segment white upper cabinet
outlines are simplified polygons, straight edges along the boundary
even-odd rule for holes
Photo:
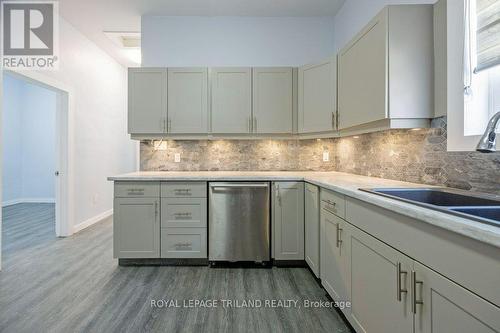
[[[343,130],[362,125],[376,127],[380,129],[417,127],[428,125],[428,119],[434,116],[433,105],[433,9],[432,5],[396,5],[387,7],[366,26],[352,41],[341,50],[338,56],[338,95],[339,129]]]
[[[299,133],[313,133],[334,131],[336,128],[335,124],[336,112],[336,58],[332,58],[320,63],[304,66],[299,68],[298,89],[298,129]]]
[[[167,73],[165,68],[130,68],[128,74],[128,130],[130,134],[154,134],[165,133],[167,130],[167,102],[166,98],[167,84]]]
[[[207,68],[168,68],[168,132],[173,133],[192,134],[208,132],[208,72]]]
[[[289,67],[280,68],[253,68],[253,132],[266,134],[283,133],[292,133],[293,127],[293,69]]]
[[[212,108],[211,113],[212,133],[229,134],[233,134],[250,133],[252,129],[252,77],[251,68],[235,68],[215,68],[211,70]]]

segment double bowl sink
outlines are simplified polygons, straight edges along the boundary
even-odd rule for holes
[[[500,227],[500,198],[492,197],[476,194],[472,194],[468,192],[443,188],[380,188],[376,189],[360,189],[360,190],[424,207],[439,211],[474,220],[484,223]]]

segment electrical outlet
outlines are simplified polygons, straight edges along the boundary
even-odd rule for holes
[[[328,162],[329,160],[329,152],[327,151],[323,151],[323,160],[324,162]]]
[[[181,154],[179,153],[175,153],[174,158],[175,163],[180,163],[181,159]]]

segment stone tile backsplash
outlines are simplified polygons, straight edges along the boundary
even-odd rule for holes
[[[301,171],[305,170],[322,171],[339,171],[362,175],[484,192],[500,195],[500,153],[486,154],[474,152],[446,152],[446,123],[444,118],[434,119],[432,128],[417,130],[392,130],[348,137],[316,140],[209,140],[195,141],[171,140],[167,141],[167,150],[154,150],[150,141],[143,141],[140,148],[141,170],[148,171],[200,171],[204,170],[219,171]],[[323,162],[323,153],[326,149],[330,155],[330,162]],[[181,153],[181,163],[174,163],[174,153]]]

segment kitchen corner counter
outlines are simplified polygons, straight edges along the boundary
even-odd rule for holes
[[[433,225],[500,248],[500,228],[468,219],[441,212],[377,195],[361,191],[360,188],[389,188],[399,187],[403,188],[430,187],[426,185],[376,178],[336,172],[293,172],[289,171],[277,172],[268,171],[264,172],[214,171],[188,171],[174,172],[138,172],[108,177],[109,181],[255,181],[305,181],[323,188],[341,193],[349,197],[357,199]]]

